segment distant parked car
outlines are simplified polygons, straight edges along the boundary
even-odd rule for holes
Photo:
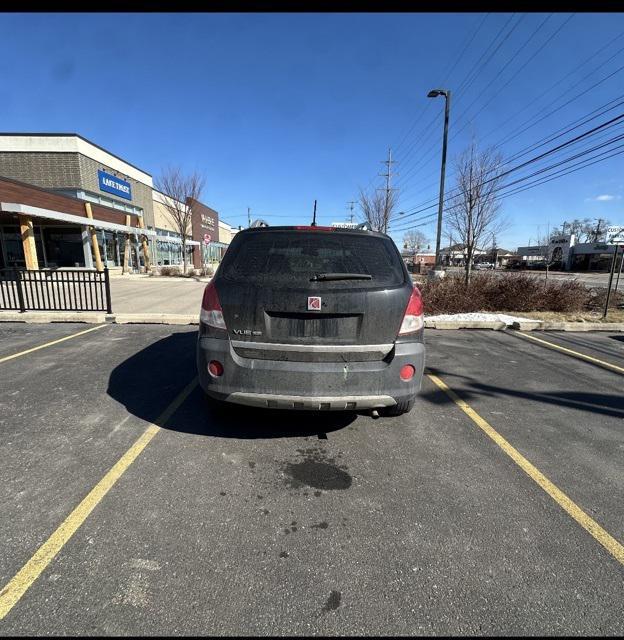
[[[493,263],[487,262],[485,262],[475,263],[474,268],[477,270],[491,270],[495,269],[495,265]]]
[[[528,269],[537,270],[546,270],[547,265],[546,261],[542,260],[537,260],[539,261],[532,261],[527,263],[527,267]]]

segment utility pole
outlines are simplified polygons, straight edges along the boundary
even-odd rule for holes
[[[546,274],[545,279],[548,280],[549,269],[550,257],[549,253],[550,237],[550,225],[549,220],[547,224],[546,249]]]
[[[443,95],[445,99],[444,129],[443,134],[440,182],[440,188],[438,212],[437,224],[436,247],[436,254],[434,271],[434,275],[439,277],[444,275],[440,255],[440,245],[442,230],[442,220],[444,200],[444,189],[446,162],[448,135],[449,118],[451,94],[450,90],[433,89],[427,95],[428,98],[434,98]]]
[[[396,164],[396,161],[392,160],[392,153],[391,148],[388,148],[388,159],[380,162],[387,165],[387,172],[383,174],[377,174],[380,176],[386,178],[386,185],[384,189],[376,189],[385,191],[384,215],[383,228],[379,230],[387,234],[388,221],[390,212],[389,210],[390,198],[390,193],[397,190],[390,186],[392,177],[399,174],[392,172],[392,164]]]
[[[616,264],[619,245],[615,243],[614,249],[614,253],[611,265],[610,273],[609,277],[606,297],[604,309],[602,317],[603,321],[607,316],[609,303],[610,299],[612,283]]]
[[[350,210],[350,222],[353,223],[353,219],[354,215],[353,212],[354,206],[356,203],[355,201],[351,201],[347,203],[348,207]]]
[[[248,223],[248,227],[251,227],[250,207],[247,207]]]

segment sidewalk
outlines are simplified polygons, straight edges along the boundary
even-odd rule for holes
[[[190,314],[198,316],[204,289],[210,278],[204,278],[200,281],[191,278],[169,277],[152,277],[143,275],[112,277],[110,281],[113,314]]]

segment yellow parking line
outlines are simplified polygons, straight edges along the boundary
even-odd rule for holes
[[[545,476],[521,454],[484,419],[464,401],[437,376],[432,374],[427,374],[434,384],[440,389],[485,433],[535,482],[561,507],[602,545],[615,559],[624,565],[624,546],[614,538]]]
[[[105,324],[101,324],[96,326],[64,337],[56,340],[51,341],[35,347],[7,356],[0,358],[0,364],[18,357],[26,355],[33,352],[62,342],[102,328],[109,325]]]
[[[545,345],[549,348],[561,351],[590,362],[596,363],[620,373],[624,373],[624,368],[588,355],[570,349],[534,336],[527,333],[514,331],[512,334],[522,336],[522,338],[526,338]]]
[[[143,433],[62,523],[0,592],[0,621],[4,618],[69,540],[113,486],[161,429],[158,424],[164,425],[194,389],[197,383],[196,377],[182,391],[156,420],[155,423],[150,424]]]

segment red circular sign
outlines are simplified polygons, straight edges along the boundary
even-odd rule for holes
[[[204,233],[204,244],[207,245],[210,243],[211,239],[211,235],[206,233],[205,235]]]

